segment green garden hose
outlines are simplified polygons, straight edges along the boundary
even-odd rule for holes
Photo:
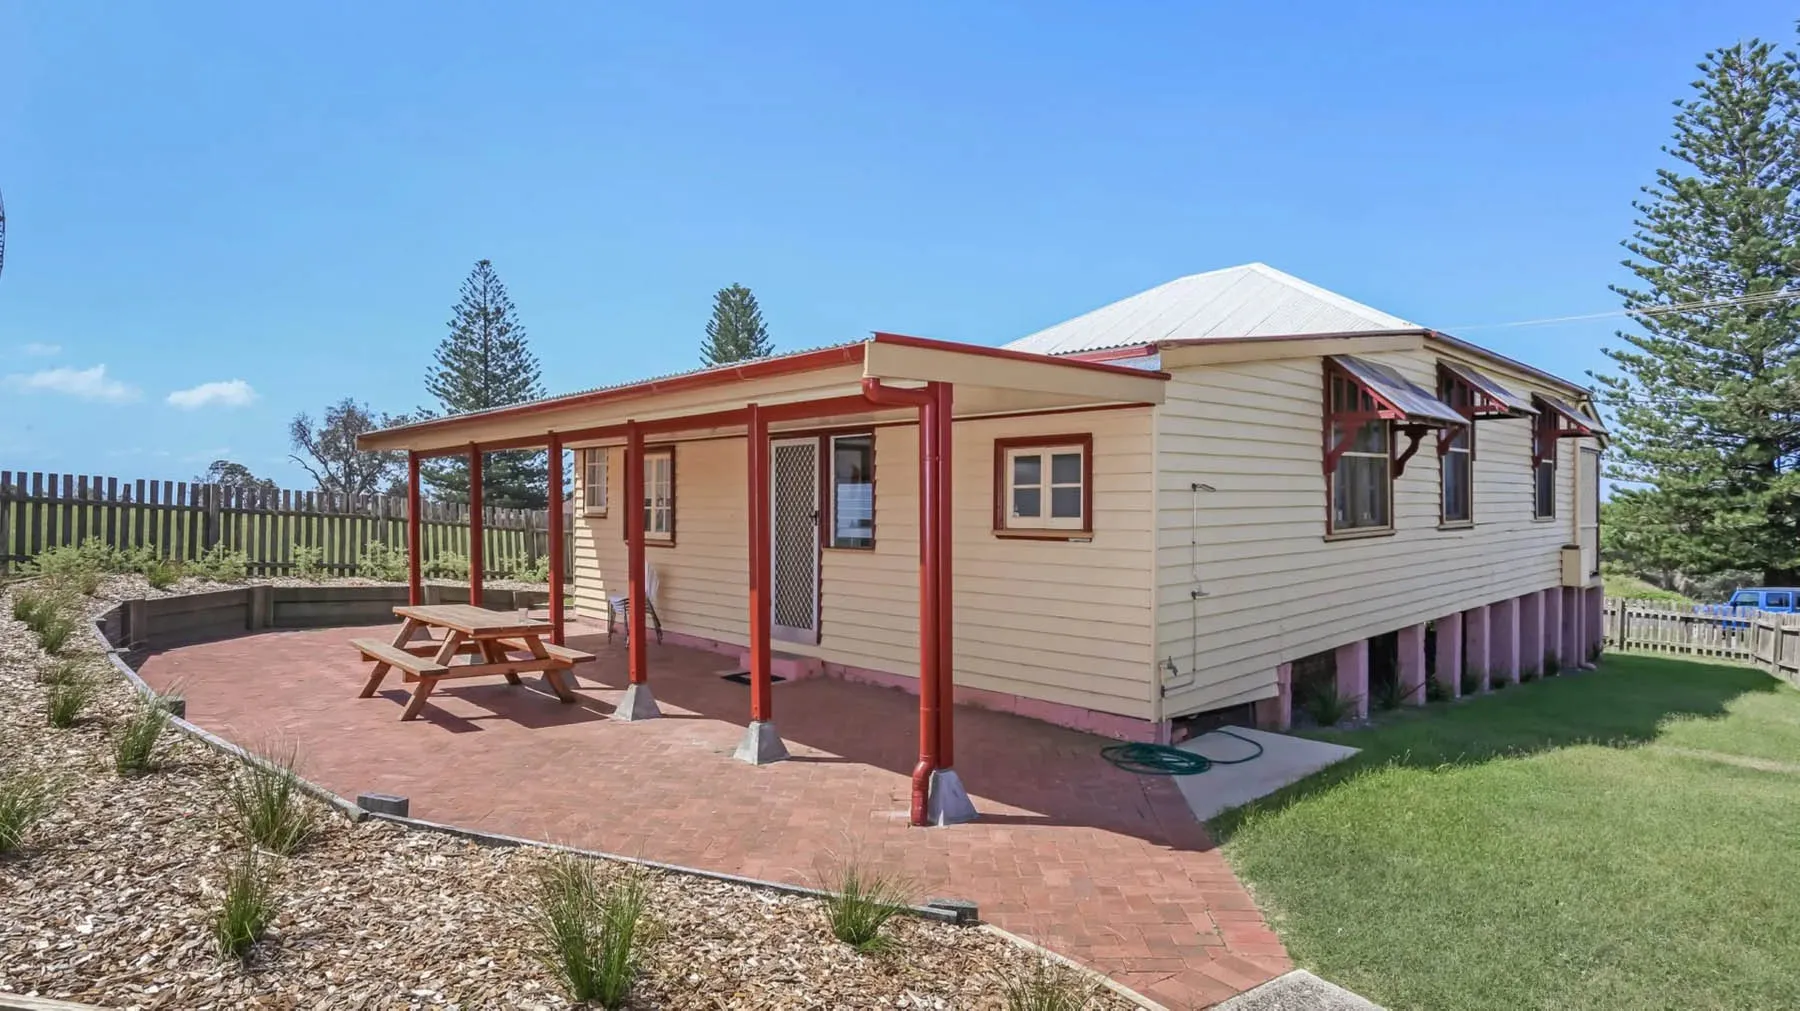
[[[1256,750],[1251,754],[1235,759],[1218,759],[1192,753],[1170,746],[1143,743],[1130,743],[1110,745],[1101,749],[1102,756],[1117,767],[1138,774],[1181,776],[1204,773],[1214,765],[1236,765],[1251,761],[1263,755],[1263,747],[1259,742],[1234,733],[1227,728],[1207,732],[1227,736],[1251,745]]]

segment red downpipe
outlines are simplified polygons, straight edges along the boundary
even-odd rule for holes
[[[771,642],[772,581],[771,500],[769,484],[770,458],[768,424],[764,409],[752,403],[748,409],[747,451],[748,455],[749,591],[749,618],[750,670],[752,685],[751,720],[765,722],[772,719]]]
[[[557,645],[564,645],[565,602],[564,598],[565,560],[563,552],[564,532],[564,506],[563,449],[561,436],[552,432],[548,438],[547,456],[548,470],[548,509],[549,615],[552,628],[552,642]]]
[[[634,684],[644,684],[647,679],[647,668],[644,517],[645,509],[644,458],[643,432],[637,422],[627,422],[625,519],[628,547],[628,655],[629,681]]]
[[[472,443],[469,447],[469,503],[470,511],[469,556],[470,574],[469,578],[470,604],[475,607],[483,606],[484,535],[483,512],[483,452],[478,445]]]
[[[408,452],[407,487],[408,598],[410,606],[421,606],[424,602],[421,555],[422,549],[422,507],[420,463],[422,457],[416,452]]]
[[[916,826],[928,825],[927,809],[931,774],[939,767],[940,686],[938,641],[941,612],[938,607],[938,492],[939,426],[937,420],[938,396],[930,389],[901,389],[885,387],[878,378],[864,378],[862,384],[863,394],[873,403],[886,406],[915,406],[919,409],[920,465],[920,722],[919,726],[920,758],[912,776],[910,823]]]
[[[936,564],[938,623],[938,674],[939,680],[938,769],[951,770],[954,764],[954,640],[952,575],[954,528],[954,501],[952,492],[953,388],[949,383],[933,383],[938,434],[937,459],[939,474],[936,486],[939,535],[937,541]]]

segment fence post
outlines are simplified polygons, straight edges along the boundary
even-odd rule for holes
[[[11,558],[15,548],[11,540],[12,484],[12,471],[0,471],[0,577],[11,572]]]
[[[204,550],[211,550],[217,545],[220,532],[220,488],[216,483],[197,487],[203,496],[204,510],[204,517],[202,541]]]

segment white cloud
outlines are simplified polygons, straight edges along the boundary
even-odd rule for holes
[[[209,406],[238,407],[248,405],[256,399],[256,393],[248,383],[239,378],[226,381],[207,382],[191,388],[170,393],[167,398],[168,403],[179,408],[191,410]]]
[[[38,357],[48,357],[60,354],[62,350],[61,345],[33,342],[22,345],[21,350],[24,355]]]
[[[105,364],[85,369],[59,368],[39,371],[34,373],[8,375],[6,384],[29,391],[56,393],[88,400],[115,402],[127,402],[137,398],[138,391],[121,381],[107,377]]]

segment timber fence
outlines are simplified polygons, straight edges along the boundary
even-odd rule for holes
[[[1800,614],[1766,612],[1748,608],[1612,598],[1604,600],[1605,641],[1610,648],[1647,652],[1723,659],[1752,664],[1796,685],[1800,685]]]
[[[380,543],[402,558],[406,551],[406,500],[400,496],[350,496],[314,491],[234,487],[211,484],[0,470],[0,575],[14,570],[47,550],[97,541],[120,551],[148,550],[163,558],[190,562],[216,548],[245,555],[250,576],[282,576],[296,572],[296,551],[318,551],[318,571],[337,576],[354,575],[366,546]],[[548,513],[543,510],[488,508],[483,510],[484,577],[501,577],[536,564],[548,552]],[[422,564],[428,569],[441,558],[469,556],[470,515],[466,505],[426,502],[421,510]],[[572,522],[565,524],[565,558],[573,558]]]

